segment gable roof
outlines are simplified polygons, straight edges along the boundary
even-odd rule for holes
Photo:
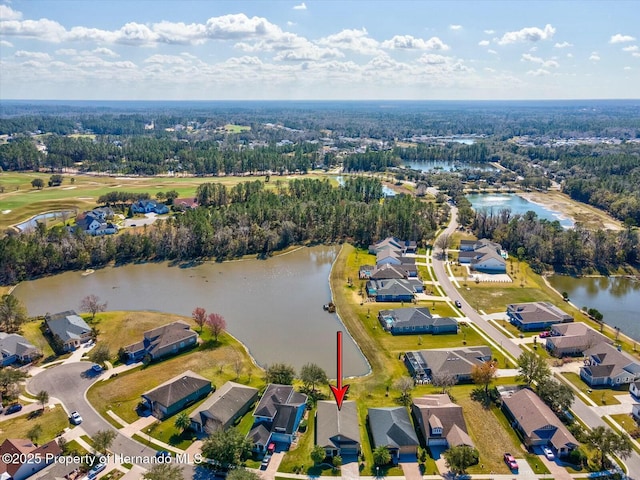
[[[577,446],[579,443],[547,405],[530,389],[524,388],[510,396],[503,399],[503,402],[522,429],[527,437],[532,438],[539,438],[535,431],[542,429],[555,428],[556,430],[550,440],[555,448],[559,449],[567,445]]]
[[[486,359],[490,359],[492,354],[491,349],[486,346],[477,346],[452,350],[450,349],[441,349],[423,350],[415,352],[409,352],[422,368],[427,368],[431,370],[432,375],[437,375],[441,374],[450,375],[470,375],[473,366],[482,364]]]
[[[590,371],[592,377],[615,377],[623,373],[627,372],[635,376],[640,375],[640,363],[626,353],[619,351],[613,346],[608,343],[603,342],[592,347],[584,351],[584,355],[591,358],[598,363],[582,367]]]
[[[143,340],[125,347],[126,352],[134,353],[140,350],[145,349],[151,356],[155,352],[164,348],[198,335],[195,331],[191,330],[190,326],[186,323],[182,321],[175,321],[147,331],[143,335]]]
[[[6,439],[0,446],[0,475],[6,473],[12,476],[15,475],[25,462],[17,462],[7,463],[2,459],[5,454],[13,455],[18,454],[32,454],[34,457],[39,456],[43,458],[49,455],[59,456],[62,452],[57,442],[53,440],[39,447],[33,444],[30,440],[24,439]]]
[[[373,439],[374,447],[383,446],[394,448],[401,448],[399,447],[418,445],[418,439],[406,409],[403,407],[387,407],[383,408],[368,408],[368,415],[369,423]]]
[[[347,401],[343,402],[341,410],[338,410],[336,402],[331,401],[317,401],[316,426],[316,444],[326,448],[339,448],[346,443],[354,444],[355,443],[360,444],[361,440],[356,403],[353,401]]]
[[[221,425],[225,425],[241,410],[246,407],[257,397],[258,389],[251,387],[228,381],[198,407],[190,416],[191,421],[201,424],[205,424],[210,420],[215,423]]]
[[[561,349],[574,348],[580,350],[585,350],[600,343],[613,343],[610,339],[582,322],[567,323],[552,325],[551,328],[553,335],[547,338],[547,343],[551,344],[556,348]]]
[[[172,405],[204,387],[208,385],[211,387],[211,382],[207,379],[190,370],[187,370],[179,375],[170,379],[154,389],[142,394],[142,396],[155,403],[168,407]]]
[[[72,310],[67,311],[45,316],[45,320],[48,327],[54,335],[58,337],[65,343],[71,340],[80,339],[90,333],[91,329],[87,323]]]
[[[409,294],[412,295],[416,292],[418,287],[422,287],[422,282],[416,279],[384,279],[382,280],[371,280],[369,281],[376,290],[378,295],[405,295]]]
[[[417,398],[413,400],[412,409],[416,418],[421,418],[420,424],[425,430],[430,424],[433,428],[436,419],[439,423],[443,431],[442,436],[446,436],[449,446],[467,445],[474,446],[473,442],[468,434],[466,424],[461,406],[453,403],[447,394],[433,394]],[[425,431],[423,434],[428,437],[429,432]]]
[[[573,321],[573,317],[566,313],[556,306],[548,302],[530,302],[532,303],[510,304],[507,308],[507,313],[515,317],[523,324],[543,322],[555,322],[560,323]]]
[[[393,323],[393,327],[428,326],[426,325],[436,326],[453,325],[457,326],[457,322],[455,319],[447,317],[433,317],[430,312],[429,308],[425,307],[411,308],[407,308],[387,310],[383,310],[378,313],[382,317],[388,317],[392,319]]]
[[[266,389],[261,399],[254,412],[253,416],[261,417],[274,418],[278,412],[279,405],[291,405],[298,406],[307,402],[307,396],[297,392],[296,393],[292,385],[269,384]]]
[[[0,332],[0,351],[5,356],[10,356],[14,355],[23,356],[27,354],[34,354],[38,352],[37,348],[22,336],[17,334],[8,334],[4,332]]]

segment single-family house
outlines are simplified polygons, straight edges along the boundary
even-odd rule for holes
[[[196,209],[199,205],[196,198],[189,197],[187,198],[177,198],[173,200],[173,205],[178,208],[186,210],[187,209]]]
[[[361,441],[357,409],[355,401],[344,401],[341,409],[337,409],[337,404],[333,401],[317,401],[315,437],[315,444],[321,446],[325,450],[327,457],[357,455],[360,453]]]
[[[254,450],[258,452],[265,452],[271,443],[281,443],[288,447],[292,442],[306,408],[307,396],[295,391],[293,387],[289,385],[269,384],[264,393],[253,414],[254,424],[247,437],[254,443]]]
[[[258,397],[258,389],[233,382],[228,381],[198,407],[190,416],[191,424],[191,428],[197,432],[211,434],[218,430],[230,428],[240,418],[247,413]]]
[[[109,220],[113,217],[113,211],[107,207],[99,208],[92,211],[84,212],[76,217],[76,227],[90,235],[96,236],[114,234],[118,232],[118,227]]]
[[[211,381],[189,370],[180,374],[163,383],[154,389],[142,394],[142,397],[145,408],[150,410],[152,415],[160,420],[173,415],[188,406],[203,398],[211,392],[212,388]]]
[[[554,449],[558,457],[565,457],[580,444],[553,412],[531,389],[523,388],[509,397],[503,398],[503,409],[513,428],[522,435],[523,442],[527,447],[540,446],[549,446]]]
[[[460,264],[468,264],[473,270],[485,273],[495,274],[498,273],[506,273],[506,252],[502,249],[501,245],[486,239],[481,239],[476,241],[466,240],[461,240],[460,249],[458,260]]]
[[[600,343],[584,351],[585,358],[584,365],[580,369],[580,375],[583,380],[591,386],[601,386],[603,385],[613,387],[631,383],[640,379],[640,364],[636,359],[624,352],[620,351],[614,346],[607,343]]]
[[[412,413],[416,420],[427,446],[442,446],[446,448],[463,445],[474,447],[474,444],[469,435],[461,406],[453,403],[447,394],[432,394],[414,399],[412,405]]]
[[[54,314],[47,314],[45,317],[45,323],[47,328],[51,334],[61,345],[64,351],[70,351],[74,350],[82,344],[91,340],[92,334],[91,329],[87,323],[72,310],[67,311]]]
[[[142,199],[137,201],[132,204],[131,209],[133,213],[150,213],[165,214],[169,212],[168,206],[151,199]]]
[[[0,365],[5,366],[13,364],[14,362],[25,363],[29,363],[35,358],[41,355],[40,351],[20,334],[9,334],[4,332],[0,332],[0,348],[1,360]]]
[[[404,279],[409,277],[408,273],[406,269],[401,265],[384,264],[379,267],[375,267],[375,268],[370,274],[368,278],[376,280],[393,279]]]
[[[457,333],[458,323],[454,318],[446,317],[434,317],[430,312],[429,308],[423,307],[418,308],[409,308],[389,310],[381,310],[378,315],[379,322],[385,330],[390,332],[394,335],[407,334],[416,334],[429,333],[434,334]]]
[[[395,237],[388,237],[368,247],[368,249],[370,254],[377,254],[381,250],[389,247],[393,249],[397,250],[402,253],[415,253],[417,249],[417,243],[414,241],[408,241],[401,240]]]
[[[629,390],[630,394],[636,398],[640,398],[640,380],[636,380],[636,381],[630,383]]]
[[[393,463],[398,463],[400,456],[408,454],[415,455],[419,444],[417,436],[405,407],[384,407],[382,408],[369,408],[367,418],[373,442],[373,449],[383,446],[387,448],[391,454]]]
[[[550,336],[546,338],[546,347],[550,354],[556,357],[573,356],[582,355],[584,351],[602,342],[611,343],[610,339],[582,322],[573,322],[575,323],[555,324],[550,327]]]
[[[374,297],[376,302],[391,302],[412,301],[416,293],[422,293],[424,289],[422,282],[417,279],[390,279],[386,280],[369,280],[366,285],[367,293],[369,297]]]
[[[156,360],[165,356],[175,354],[183,350],[193,347],[197,344],[198,334],[186,323],[179,320],[145,332],[144,332],[142,341],[123,347],[130,360],[137,361],[148,355],[152,360]]]
[[[631,414],[633,418],[634,418],[636,422],[640,422],[640,404],[638,403],[636,403],[632,405],[632,410]]]
[[[0,479],[5,480],[23,480],[35,474],[55,461],[56,457],[60,456],[62,451],[57,442],[54,440],[39,446],[26,439],[11,439],[7,438],[0,446]]]
[[[411,376],[418,382],[428,382],[435,376],[451,376],[455,378],[457,382],[471,381],[471,373],[474,365],[478,366],[492,358],[492,353],[490,348],[486,346],[476,346],[457,349],[437,349],[405,352],[404,362]]]
[[[573,317],[554,305],[548,302],[530,302],[532,303],[512,304],[508,305],[506,314],[511,324],[523,331],[538,331],[548,329],[554,324],[573,322]]]

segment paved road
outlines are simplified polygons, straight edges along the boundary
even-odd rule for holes
[[[445,262],[440,253],[436,253],[435,247],[432,251],[432,263],[436,277],[445,294],[453,301],[460,300],[462,307],[462,311],[471,321],[477,325],[504,350],[511,354],[515,359],[523,352],[517,344],[492,325],[474,310],[469,303],[464,300],[450,280],[445,268]],[[587,425],[591,427],[603,426],[610,428],[602,419],[598,413],[576,396],[572,405],[572,411]],[[640,455],[633,450],[631,455],[625,462],[631,480],[640,480]],[[457,207],[451,207],[451,220],[449,225],[441,234],[452,234],[457,228]]]

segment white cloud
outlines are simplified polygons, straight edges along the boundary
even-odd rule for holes
[[[554,44],[554,48],[558,48],[560,49],[567,48],[575,46],[574,45],[566,41],[563,42]]]
[[[306,2],[302,2],[302,3],[293,7],[294,10],[306,10],[307,8],[307,7],[305,3]]]
[[[77,50],[75,49],[59,49],[55,51],[56,56],[57,55],[61,55],[72,56],[77,55]]]
[[[545,76],[550,74],[550,72],[541,68],[540,69],[527,71],[527,75],[538,76]]]
[[[287,26],[295,26],[296,24],[296,23],[291,21],[287,21]]]
[[[50,61],[51,57],[47,53],[41,52],[36,52],[20,50],[14,53],[15,57],[21,58],[25,58]]]
[[[485,67],[483,70],[489,73],[494,73],[497,71],[494,69],[489,67]]]
[[[486,53],[488,53],[492,54],[497,55],[497,51],[493,50],[494,49],[490,49],[486,51],[488,52]]]
[[[609,43],[612,44],[631,42],[636,40],[636,38],[632,36],[628,35],[619,34],[615,34],[610,38]]]
[[[100,47],[93,50],[92,53],[99,55],[101,55],[114,58],[119,56],[117,53],[110,49],[104,47]]]
[[[13,47],[13,45],[12,43],[5,40],[0,40],[0,46],[9,47],[9,48]]]
[[[484,33],[488,35],[492,35],[495,34],[495,30],[487,29],[488,30],[484,30]]]
[[[535,27],[527,27],[517,31],[513,31],[505,33],[502,38],[498,40],[498,44],[503,45],[526,41],[535,42],[552,38],[555,32],[555,28],[548,24],[542,29]]]
[[[626,71],[633,69],[629,66],[626,66],[622,69],[624,70],[628,70]]]
[[[448,50],[449,46],[445,44],[437,37],[433,37],[425,41],[424,39],[414,37],[410,35],[395,35],[392,39],[382,42],[381,47],[389,49],[406,49],[429,50]]]
[[[545,68],[557,68],[559,65],[557,61],[553,60],[549,60],[545,61],[543,58],[534,56],[530,54],[526,53],[521,55],[521,61],[524,61],[539,64]]]
[[[22,13],[18,11],[13,10],[12,8],[7,5],[0,5],[0,20],[20,20],[22,17]]]
[[[483,40],[478,43],[479,46],[488,46],[490,43],[491,42],[487,40]]]
[[[151,56],[144,60],[144,63],[149,64],[177,65],[186,65],[190,62],[181,56],[156,54]]]
[[[457,31],[462,29],[464,27],[461,25],[456,24],[452,24],[448,27],[452,30]]]
[[[633,45],[625,47],[622,50],[626,52],[635,52],[639,50],[639,47],[636,45]]]
[[[636,57],[640,57],[640,52],[634,52],[633,51],[632,56]]]
[[[376,40],[369,37],[367,31],[364,27],[361,29],[345,29],[338,33],[321,38],[317,43],[331,48],[335,48],[351,50],[364,55],[377,55],[381,53],[379,49],[379,44]]]
[[[601,58],[597,52],[592,52],[591,56],[589,58],[590,61],[599,61]]]
[[[567,53],[567,58],[573,58],[573,54],[571,53]]]
[[[294,50],[288,50],[282,51],[275,56],[273,60],[280,61],[314,61],[333,58],[341,58],[345,56],[340,50],[333,48],[324,48],[309,44],[311,45]]]

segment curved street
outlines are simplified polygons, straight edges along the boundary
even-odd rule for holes
[[[462,305],[461,310],[470,321],[477,325],[495,342],[495,347],[499,345],[501,349],[517,360],[522,351],[518,345],[483,318],[459,293],[446,271],[445,260],[442,255],[437,255],[435,246],[432,250],[432,263],[437,282],[441,287],[445,296],[449,297],[452,301],[459,300]],[[599,426],[610,427],[593,408],[585,404],[576,394],[572,407],[573,413],[577,416],[587,425],[592,428]],[[627,467],[628,478],[632,480],[640,480],[640,455],[633,449],[630,457],[623,461]],[[457,208],[452,205],[450,223],[441,234],[453,234],[458,227],[457,220]]]

